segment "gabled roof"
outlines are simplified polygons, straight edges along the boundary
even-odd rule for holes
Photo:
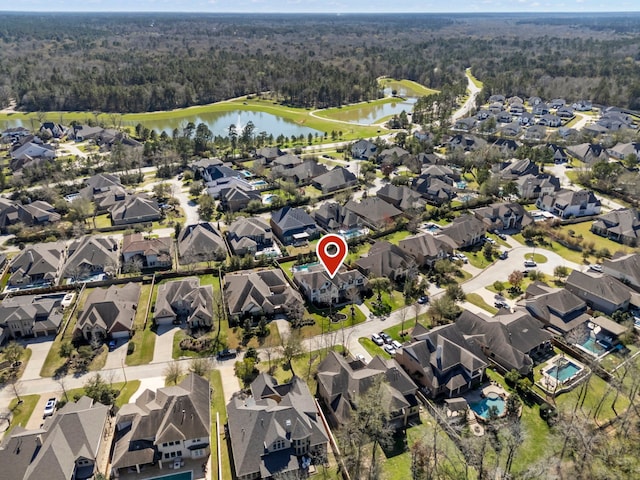
[[[123,255],[126,254],[140,253],[145,256],[154,255],[158,256],[170,254],[171,250],[172,240],[170,237],[162,237],[158,238],[154,237],[146,237],[141,233],[134,233],[123,236],[123,244],[122,251]]]
[[[387,183],[376,192],[377,196],[390,203],[401,210],[416,209],[414,208],[423,209],[426,203],[419,193],[404,185],[396,186],[390,183]]]
[[[385,277],[390,278],[395,277],[396,271],[404,271],[411,264],[411,259],[397,246],[385,241],[377,241],[370,249],[366,255],[359,258],[356,262],[356,266],[367,273],[369,275],[373,275],[377,277]]]
[[[328,172],[314,178],[314,184],[319,184],[324,191],[338,190],[336,189],[344,188],[349,185],[354,183],[358,180],[355,175],[344,167],[339,167],[333,169]]]
[[[368,197],[358,202],[351,200],[344,206],[344,208],[351,211],[374,226],[382,225],[385,222],[394,220],[398,216],[402,215],[402,212],[392,205],[377,197]]]
[[[605,300],[615,305],[619,305],[629,301],[631,296],[631,289],[615,278],[605,275],[595,277],[574,269],[567,279],[565,288],[576,295],[581,297],[588,301],[592,301],[593,298]]]
[[[85,268],[85,276],[92,269],[96,267],[103,267],[112,266],[114,274],[117,267],[117,253],[118,245],[116,240],[111,237],[102,237],[86,236],[74,241],[68,246],[68,256],[63,269],[63,277],[72,277],[78,275],[80,279]]]
[[[321,164],[314,160],[309,159],[292,168],[280,168],[276,166],[275,168],[279,175],[288,178],[294,178],[296,181],[301,182],[320,176],[328,172],[327,167],[323,164]]]
[[[616,257],[604,261],[603,266],[605,272],[613,275],[618,274],[623,278],[630,278],[636,286],[640,285],[640,254],[635,253]]]
[[[285,278],[281,270],[277,269],[269,269],[265,270],[253,270],[224,275],[224,291],[225,301],[231,315],[262,312],[271,313],[291,302],[302,302],[300,294],[292,288]]]
[[[56,280],[58,269],[64,255],[65,246],[63,242],[50,242],[31,245],[26,248],[12,261],[9,269],[12,274],[8,284],[22,283],[27,277],[41,276],[53,282]]]
[[[180,257],[184,260],[188,257],[197,257],[208,258],[212,255],[226,257],[226,247],[223,238],[211,222],[204,222],[198,224],[188,225],[181,231],[178,237],[178,246]]]
[[[113,285],[106,289],[97,288],[91,292],[85,301],[83,309],[79,314],[76,329],[83,330],[87,327],[97,327],[109,334],[113,332],[132,331],[134,319],[140,294],[140,284],[130,283],[120,287]]]
[[[172,281],[159,285],[154,313],[155,318],[166,316],[174,316],[177,312],[178,306],[182,307],[187,304],[189,312],[187,320],[189,323],[194,316],[205,316],[208,320],[212,320],[213,304],[213,298],[211,286],[200,286],[200,280],[196,277],[190,277],[180,280]]]
[[[483,222],[477,219],[474,215],[469,214],[465,214],[458,217],[450,224],[443,229],[441,235],[449,237],[456,245],[460,246],[465,245],[470,242],[474,238],[480,236],[486,232],[486,228]]]
[[[629,239],[638,239],[640,236],[640,212],[635,209],[618,209],[599,216],[594,223],[592,228],[597,229],[606,230],[611,234]]]
[[[119,221],[130,220],[153,216],[160,218],[160,209],[156,200],[147,197],[143,195],[130,195],[122,201],[117,203],[110,208],[111,216],[114,222]]]
[[[271,221],[275,223],[280,229],[284,231],[299,228],[316,228],[316,224],[312,217],[307,212],[301,208],[289,207],[284,207],[281,209],[271,213]]]
[[[553,291],[535,296],[525,301],[525,305],[528,311],[534,316],[545,323],[555,328],[561,332],[566,333],[590,319],[590,316],[586,314],[587,307],[585,302],[565,288]]]
[[[61,305],[62,295],[57,295],[27,295],[13,296],[5,298],[0,305],[0,325],[6,325],[12,322],[22,322],[33,323],[33,329],[34,333],[46,332],[53,330],[57,331],[63,319],[63,309]]]
[[[434,258],[440,255],[443,251],[448,252],[452,250],[448,243],[437,237],[428,233],[422,233],[410,236],[400,241],[398,245],[401,250],[409,255],[426,257],[427,258]]]

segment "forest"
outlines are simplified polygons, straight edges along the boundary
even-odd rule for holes
[[[95,111],[127,113],[163,110],[210,103],[243,95],[268,91],[285,105],[308,108],[323,108],[379,98],[382,94],[376,79],[381,76],[410,79],[435,89],[464,82],[464,69],[468,67],[485,83],[484,95],[496,93],[547,98],[563,97],[570,101],[583,99],[635,109],[640,107],[640,15],[514,15],[324,15],[104,14],[4,14],[0,20],[0,106],[6,106],[13,98],[19,111]]]

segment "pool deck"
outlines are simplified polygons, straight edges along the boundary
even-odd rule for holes
[[[139,474],[135,472],[122,474],[118,477],[111,477],[120,480],[151,480],[162,477],[192,471],[192,480],[202,480],[211,478],[207,473],[210,472],[212,462],[208,459],[206,460],[208,467],[206,473],[202,471],[202,464],[205,460],[201,459],[184,459],[184,466],[176,470],[168,468],[167,463],[162,470],[155,466],[148,466],[142,470]]]

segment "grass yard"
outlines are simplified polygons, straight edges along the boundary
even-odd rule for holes
[[[103,369],[106,363],[107,358],[108,354],[108,346],[103,344],[100,348],[98,353],[92,360],[88,367],[88,371],[99,371]]]
[[[388,241],[388,242],[396,245],[402,240],[410,236],[412,233],[406,230],[401,230],[396,232],[386,235],[378,239],[380,241]]]
[[[90,218],[88,221],[88,225],[95,225],[95,228],[104,228],[111,227],[112,225],[110,214],[106,213],[104,214],[98,215],[94,218]]]
[[[440,92],[437,90],[431,89],[411,80],[404,79],[398,80],[391,78],[384,78],[379,80],[379,84],[384,88],[390,88],[399,91],[405,90],[407,96],[427,96]]]
[[[147,320],[147,306],[151,293],[151,285],[143,285],[141,287],[141,292],[134,322],[134,329],[135,333],[129,342],[134,345],[134,352],[126,357],[126,364],[130,366],[145,364],[150,363],[153,359],[156,337],[156,333],[152,330],[153,324],[151,312],[148,312],[148,320],[145,328],[145,320]],[[151,306],[154,305],[157,295],[157,286],[153,290],[153,294]]]
[[[381,299],[383,303],[389,305],[393,311],[405,306],[404,300],[404,296],[402,292],[393,289],[391,293],[385,292],[381,292]],[[373,303],[377,302],[378,300],[377,292],[374,291],[372,296],[364,301],[365,304],[369,309],[373,311],[374,309]]]
[[[492,264],[495,261],[492,259],[487,259],[483,253],[482,248],[476,252],[470,252],[464,253],[467,257],[470,264],[476,268],[483,269]]]
[[[382,347],[375,344],[370,338],[366,337],[362,337],[357,340],[367,351],[372,357],[379,355],[386,359],[390,359],[393,357],[386,352],[385,352]]]
[[[409,336],[411,332],[416,324],[415,316],[412,311],[408,313],[403,326],[402,322],[389,328],[385,328],[384,331],[388,334],[395,340],[402,342],[409,340]],[[423,313],[418,316],[418,323],[427,328],[431,328],[431,321],[427,313]],[[408,334],[403,337],[399,334],[404,330]],[[376,348],[377,345],[373,344]]]
[[[365,242],[365,243],[353,246],[349,246],[349,252],[345,260],[345,264],[351,265],[361,257],[367,254],[371,248],[372,244]]]
[[[582,252],[580,251],[570,249],[554,241],[550,241],[549,243],[543,246],[539,245],[535,245],[537,249],[549,250],[561,256],[565,259],[572,262],[579,264],[585,263],[582,256]],[[530,245],[520,233],[512,236],[514,239],[524,245]]]
[[[128,403],[132,395],[137,391],[140,386],[141,382],[139,379],[126,382],[119,382],[111,384],[112,388],[120,392],[116,398],[114,405],[119,408]],[[74,389],[70,389],[66,391],[69,401],[73,402],[75,398],[79,398],[86,394],[84,387]]]
[[[284,262],[279,264],[282,270],[288,277],[292,279],[293,277],[293,272],[292,267],[296,264],[296,260],[292,260],[294,261]]]
[[[574,236],[578,237],[582,236],[584,242],[594,242],[596,250],[606,248],[613,254],[620,250],[626,254],[634,251],[634,249],[625,245],[613,241],[605,237],[600,236],[593,233],[590,230],[592,222],[584,222],[570,225],[565,225],[558,228],[558,230],[568,235],[570,230],[574,232]]]
[[[523,256],[527,260],[532,260],[537,263],[540,264],[546,263],[549,260],[544,255],[537,253],[528,253]]]
[[[33,351],[29,348],[24,348],[21,356],[19,361],[22,362],[16,371],[10,366],[5,369],[0,370],[0,378],[12,378],[20,379],[23,374],[26,367],[32,355]],[[4,361],[5,359],[4,353],[0,353],[0,361]]]
[[[25,427],[35,408],[40,398],[40,395],[23,395],[19,397],[23,402],[19,404],[16,398],[12,399],[9,405],[9,411],[11,411],[13,416],[11,423],[5,434],[5,438],[7,438],[12,430],[17,426]]]
[[[212,424],[211,433],[211,442],[212,470],[217,472],[218,468],[218,461],[217,454],[218,442],[220,442],[221,459],[222,463],[222,478],[227,479],[232,478],[230,456],[228,446],[224,432],[224,426],[227,421],[226,404],[222,385],[221,374],[219,370],[212,370],[210,377],[210,382],[212,390],[211,407],[211,420]],[[216,413],[219,413],[220,427],[220,437],[216,436],[215,419]]]
[[[345,327],[350,327],[366,321],[366,317],[356,304],[354,312],[355,315],[352,322],[351,313],[351,305],[347,305],[335,311],[346,315],[348,319],[338,322],[331,322],[326,315],[330,312],[327,310],[320,310],[307,304],[307,312],[305,318],[310,317],[315,320],[315,325],[305,326],[301,328],[301,335],[305,338],[310,338],[325,333],[338,331]]]
[[[493,306],[489,305],[479,294],[474,293],[466,294],[466,300],[470,303],[481,308],[494,315],[498,312],[498,309]]]

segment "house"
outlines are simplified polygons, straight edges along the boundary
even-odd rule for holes
[[[126,225],[138,223],[152,222],[162,219],[161,211],[156,200],[141,194],[126,196],[122,201],[115,203],[109,210],[113,225]]]
[[[30,130],[21,126],[16,127],[8,128],[1,132],[0,138],[5,139],[18,139],[26,137],[31,135]]]
[[[527,126],[531,126],[535,124],[535,115],[532,113],[525,111],[524,111],[517,117],[516,118],[515,122],[525,127]]]
[[[109,452],[109,446],[105,434],[108,428],[109,407],[96,402],[84,395],[76,402],[69,402],[44,421],[40,428],[29,430],[17,426],[5,440],[0,448],[0,459],[3,480],[52,480],[87,479],[94,478],[99,466],[105,462]]]
[[[487,141],[481,138],[469,135],[458,134],[454,136],[449,140],[448,145],[449,149],[452,150],[461,149],[465,151],[474,151],[482,148],[486,146]]]
[[[154,312],[154,321],[156,325],[186,324],[192,331],[203,328],[211,328],[213,321],[213,298],[211,285],[200,286],[200,280],[196,277],[190,277],[179,280],[172,281],[159,285]]]
[[[443,228],[439,238],[459,249],[471,247],[479,243],[485,237],[486,231],[486,227],[484,223],[471,214],[463,214],[455,219],[452,223]]]
[[[565,150],[562,146],[555,144],[550,143],[546,145],[547,149],[551,151],[553,160],[555,164],[564,163],[568,161],[568,156]],[[546,147],[541,147],[544,148]]]
[[[515,180],[520,177],[527,175],[538,175],[539,171],[538,165],[533,161],[526,157],[525,159],[515,160],[503,166],[503,167],[498,174],[502,180]]]
[[[616,210],[600,215],[593,223],[590,230],[594,233],[611,239],[621,243],[635,247],[639,244],[640,236],[640,212],[635,209],[624,208]]]
[[[139,473],[143,467],[147,469],[156,468],[161,470],[182,464],[182,460],[194,460],[200,463],[207,460],[210,453],[211,419],[211,387],[208,381],[194,373],[190,373],[177,385],[158,389],[154,391],[147,389],[132,403],[126,404],[121,407],[116,418],[113,450],[111,461],[111,472],[112,478],[131,471]]]
[[[32,295],[10,296],[5,298],[0,305],[0,325],[5,331],[5,335],[15,339],[34,336],[35,337],[53,335],[57,334],[63,319],[63,308],[62,302],[65,293],[49,295]]]
[[[580,144],[566,147],[567,153],[573,157],[587,164],[592,164],[601,161],[607,161],[608,157],[607,152],[603,145],[599,144],[582,143]]]
[[[440,206],[441,205],[450,201],[456,196],[456,190],[453,184],[453,180],[449,178],[444,179],[423,174],[420,176],[413,179],[412,186],[412,190],[420,194],[428,203]]]
[[[476,126],[477,120],[473,117],[468,117],[466,118],[462,118],[455,121],[453,129],[468,132],[472,130]]]
[[[275,169],[281,168],[282,169],[291,169],[303,163],[301,158],[293,154],[284,154],[273,160],[272,164],[272,168]]]
[[[313,179],[329,172],[328,168],[323,164],[309,158],[302,163],[290,169],[285,169],[281,168],[277,170],[274,169],[274,172],[277,172],[277,176],[293,182],[297,185],[306,185],[310,183],[312,179]]]
[[[356,159],[369,160],[375,157],[377,148],[375,144],[367,140],[361,139],[351,145],[351,154],[352,158]]]
[[[488,100],[489,103],[497,103],[495,102],[503,103],[506,101],[505,96],[501,94],[494,94],[490,96]]]
[[[221,261],[225,259],[227,255],[227,250],[224,240],[221,235],[211,222],[204,222],[186,226],[181,231],[177,240],[180,262],[184,264],[215,261]]]
[[[532,125],[525,131],[524,138],[528,140],[541,141],[545,139],[547,135],[546,127],[539,125]]]
[[[114,285],[107,288],[96,288],[87,296],[82,310],[78,312],[78,318],[75,329],[74,336],[82,336],[87,342],[102,342],[109,338],[129,338],[133,332],[133,325],[141,289],[139,283],[128,283],[121,287]]]
[[[490,118],[494,118],[494,115],[490,110],[486,109],[481,109],[477,112],[476,117],[479,122],[481,122],[487,120]]]
[[[350,171],[343,167],[338,167],[312,179],[312,185],[323,192],[324,194],[354,186],[357,184],[357,177]]]
[[[408,375],[394,359],[385,360],[380,356],[376,356],[366,365],[358,360],[349,360],[331,349],[324,360],[319,364],[316,376],[318,387],[317,395],[324,406],[330,424],[335,428],[348,425],[353,412],[357,407],[360,398],[379,382],[380,391],[375,393],[389,414],[388,425],[395,430],[407,427],[410,421],[418,418],[420,406],[417,397],[417,387]]]
[[[460,174],[455,170],[446,166],[442,165],[430,165],[422,170],[421,175],[426,176],[437,178],[444,181],[448,183],[457,182],[461,180]]]
[[[562,119],[566,119],[567,120],[572,119],[575,115],[574,110],[572,107],[568,106],[557,108],[556,115]]]
[[[345,210],[350,211],[360,217],[368,227],[378,230],[382,230],[390,227],[394,224],[395,220],[402,216],[402,212],[392,205],[386,202],[382,198],[374,197],[368,197],[358,202],[351,200],[344,206]]]
[[[556,128],[561,126],[563,120],[559,116],[547,113],[542,115],[540,119],[538,120],[538,124],[548,127],[552,127]]]
[[[354,303],[356,298],[362,298],[363,294],[368,289],[368,281],[359,270],[348,270],[343,265],[333,277],[330,277],[323,265],[318,264],[314,266],[310,266],[306,269],[294,271],[293,280],[308,301],[320,305],[326,305],[342,303],[347,301]]]
[[[511,105],[510,104],[509,111],[510,113],[516,116],[521,115],[526,112],[524,105],[521,103],[515,103]]]
[[[395,359],[428,398],[434,399],[443,396],[449,398],[458,396],[462,393],[481,384],[484,378],[484,372],[487,365],[482,351],[477,343],[466,338],[455,323],[434,328],[428,331],[420,325],[414,328],[411,341],[404,344],[400,351],[396,353]]]
[[[395,282],[405,278],[409,269],[415,264],[413,258],[406,254],[400,247],[385,241],[376,241],[371,247],[366,255],[360,257],[356,260],[355,265],[366,277],[385,277]]]
[[[480,348],[489,362],[495,362],[507,371],[515,370],[525,377],[532,372],[534,362],[533,358],[552,349],[551,342],[552,335],[542,328],[543,324],[524,311],[499,315],[491,318],[481,313],[475,314],[465,310],[458,318],[455,324],[465,337],[474,341]]]
[[[237,186],[234,186],[228,189],[224,189],[220,191],[220,206],[224,211],[237,212],[245,209],[249,206],[250,202],[256,202],[262,207],[262,197],[260,192],[252,189],[246,190]]]
[[[620,111],[613,110],[609,110],[604,112],[596,122],[596,124],[611,132],[626,129],[635,129],[636,127],[632,117],[629,115]]]
[[[286,306],[291,303],[303,301],[299,293],[293,289],[280,269],[257,270],[247,270],[237,273],[227,274],[224,278],[223,295],[230,315],[240,317],[258,317],[262,315],[274,316],[274,314],[286,312]]]
[[[93,127],[86,125],[74,125],[72,129],[69,132],[69,138],[70,138],[78,142],[81,142],[87,140],[96,140],[99,135],[101,134],[104,129],[97,126]]]
[[[591,111],[592,109],[592,103],[589,101],[583,100],[578,101],[572,104],[572,108],[579,111]]]
[[[396,186],[391,183],[386,183],[376,192],[376,196],[381,199],[399,209],[403,211],[412,210],[424,211],[427,202],[420,193],[404,185]]]
[[[276,147],[263,147],[256,150],[255,157],[263,164],[270,164],[274,160],[280,156],[284,154],[279,147],[275,146]]]
[[[543,102],[541,102],[535,105],[534,105],[532,109],[532,113],[537,116],[543,116],[548,115],[550,111],[550,106]]]
[[[623,283],[615,278],[607,275],[592,276],[574,269],[566,281],[565,288],[572,293],[586,302],[589,307],[610,316],[616,311],[627,311],[631,298],[631,289]]]
[[[505,111],[501,111],[495,118],[498,123],[508,124],[512,122],[513,120],[511,113]]]
[[[552,194],[560,189],[560,182],[559,178],[549,175],[540,174],[538,175],[533,175],[529,174],[520,177],[515,180],[519,197],[523,199],[536,199],[543,196]]]
[[[0,232],[6,233],[11,225],[15,225],[20,223],[26,226],[35,226],[46,225],[60,221],[61,215],[55,211],[55,208],[47,202],[38,200],[25,205],[5,198],[0,198]]]
[[[500,112],[504,110],[504,106],[502,102],[490,102],[488,108],[488,109],[492,114],[496,115],[500,113]]]
[[[262,373],[252,382],[249,395],[239,392],[233,395],[227,406],[228,434],[235,473],[234,478],[246,480],[259,479],[268,479],[283,475],[299,478],[306,478],[309,474],[309,467],[316,462],[316,458],[326,457],[329,437],[316,403],[306,383],[295,374],[288,383],[279,384],[272,376]]]
[[[603,273],[619,280],[629,285],[638,290],[640,290],[640,254],[633,253],[635,254],[619,255],[614,255],[614,258],[603,261]]]
[[[350,231],[351,232],[364,228],[368,231],[364,225],[364,221],[358,215],[339,204],[334,202],[328,202],[323,204],[311,214],[318,226],[328,231],[337,233]]]
[[[399,165],[410,156],[410,153],[406,150],[398,146],[394,146],[394,147],[383,150],[379,153],[377,160],[379,164],[385,163],[389,163],[393,165]]]
[[[119,177],[111,174],[97,174],[84,181],[86,185],[79,193],[81,197],[91,200],[95,205],[97,214],[103,213],[107,211],[118,202],[123,201],[128,194],[120,181]]]
[[[23,144],[12,150],[11,149],[10,155],[12,159],[18,160],[38,158],[54,159],[56,155],[55,148],[53,145],[38,143],[32,141]]]
[[[9,267],[9,271],[10,275],[7,286],[21,288],[34,288],[45,286],[56,285],[61,272],[65,251],[65,246],[64,242],[50,242],[35,244],[27,247],[19,254],[14,258]]]
[[[118,270],[118,243],[114,237],[104,237],[86,236],[70,242],[67,252],[67,258],[62,271],[62,277],[68,279],[69,283],[81,282],[88,280],[97,280],[102,279],[99,274],[106,274],[114,277]]]
[[[198,171],[205,183],[216,182],[223,179],[238,178],[244,178],[244,175],[240,171],[232,169],[229,165],[221,164],[217,162],[208,161],[207,164],[199,167]]]
[[[132,234],[124,235],[122,248],[123,264],[129,264],[132,262],[138,262],[142,268],[171,268],[173,264],[172,258],[173,242],[170,237],[146,237],[141,233],[134,233]]]
[[[473,214],[480,220],[484,222],[488,231],[503,230],[520,230],[526,226],[533,224],[534,221],[529,212],[525,210],[523,206],[517,203],[496,203],[473,210]]]
[[[303,209],[288,206],[271,213],[270,224],[274,233],[282,243],[286,245],[299,243],[308,241],[318,237],[320,233],[314,219]]]
[[[601,209],[601,204],[600,200],[596,198],[592,191],[586,190],[574,191],[572,190],[562,189],[558,191],[538,198],[535,205],[540,209],[551,213],[559,217],[564,218],[598,215]]]
[[[227,236],[227,240],[231,249],[235,255],[242,256],[247,254],[254,255],[260,251],[273,247],[273,233],[270,225],[264,219],[257,217],[239,217],[228,227]]]
[[[57,124],[53,122],[43,122],[39,130],[41,134],[47,134],[50,138],[54,138],[59,139],[63,137],[67,134],[68,128],[60,124]]]
[[[235,189],[247,192],[255,191],[255,187],[246,179],[242,176],[238,175],[239,176],[233,176],[223,177],[210,181],[205,184],[206,189],[206,193],[214,199],[223,199],[224,195],[229,191]]]
[[[520,144],[516,141],[512,139],[500,138],[494,142],[492,146],[497,149],[502,153],[506,155],[514,155],[517,149],[519,148]]]
[[[410,236],[400,241],[397,245],[401,251],[415,259],[416,264],[422,267],[429,266],[433,266],[437,260],[446,258],[454,251],[450,243],[439,237],[426,233],[419,234]]]
[[[540,97],[536,96],[531,96],[527,101],[527,102],[530,106],[534,106],[539,104],[542,103],[542,99]]]
[[[524,306],[529,313],[534,317],[539,320],[554,334],[565,335],[589,321],[591,317],[587,312],[587,303],[567,289],[547,289],[543,288],[543,293],[538,294],[524,300]]]
[[[511,97],[510,97],[506,100],[507,104],[511,105],[518,104],[523,104],[524,102],[524,101],[521,97],[517,96],[513,96]]]
[[[498,131],[501,135],[509,137],[514,137],[519,135],[521,131],[521,125],[517,122],[511,122],[499,128]]]
[[[631,155],[635,155],[637,159],[640,155],[640,143],[636,142],[631,142],[627,143],[617,143],[614,147],[607,149],[607,154],[612,158],[619,160],[623,160]]]

